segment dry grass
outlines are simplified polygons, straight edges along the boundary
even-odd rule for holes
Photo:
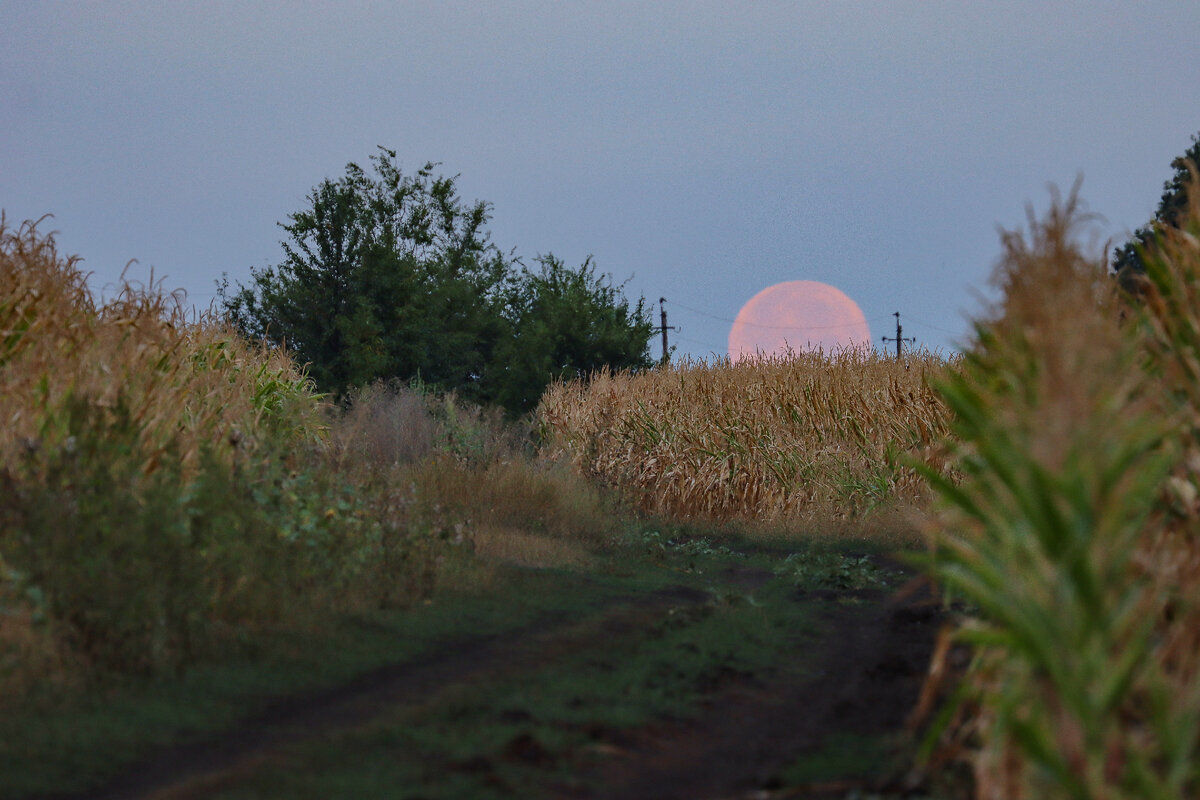
[[[429,410],[428,398],[404,385],[394,382],[373,384],[350,394],[331,432],[331,441],[343,463],[375,470],[419,462],[429,457],[435,450],[437,426]]]
[[[645,373],[601,373],[588,380],[551,386],[537,411],[549,445],[562,451],[586,474],[599,478],[644,512],[694,520],[753,520],[763,523],[819,517],[843,518],[898,504],[922,503],[926,484],[906,462],[910,458],[938,462],[938,444],[946,433],[947,410],[928,382],[951,366],[937,354],[918,352],[901,360],[853,350],[833,354],[807,353],[740,362],[687,363]]]
[[[475,553],[484,560],[502,562],[528,567],[541,568],[588,567],[596,562],[596,554],[581,544],[530,532],[522,528],[497,525],[485,522],[475,529],[474,538]]]
[[[528,456],[485,464],[469,465],[443,455],[403,471],[421,495],[438,499],[440,512],[457,520],[454,536],[463,540],[478,556],[515,562],[528,566],[559,566],[590,562],[593,553],[611,546],[623,529],[623,515],[603,493],[567,466]]]
[[[500,409],[485,409],[460,400],[453,395],[428,395],[420,388],[394,383],[372,385],[352,395],[344,412],[335,415],[330,426],[330,437],[341,469],[360,481],[378,479],[381,474],[389,484],[410,487],[414,496],[426,498],[425,517],[447,520],[449,538],[469,547],[478,557],[535,566],[579,565],[590,562],[594,551],[608,546],[619,533],[621,515],[606,496],[567,465],[535,454],[528,424],[507,419]]]

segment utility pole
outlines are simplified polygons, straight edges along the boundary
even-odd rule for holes
[[[881,338],[884,342],[895,341],[896,345],[896,356],[898,360],[901,356],[901,351],[902,343],[906,341],[915,344],[915,337],[906,338],[902,337],[902,328],[900,322],[900,312],[893,312],[896,319],[896,335],[894,339],[885,336]]]
[[[660,304],[661,324],[658,329],[661,333],[662,341],[662,353],[661,364],[666,365],[669,359],[668,330],[677,330],[677,328],[672,326],[667,326],[667,313],[664,306],[665,298],[660,297]]]

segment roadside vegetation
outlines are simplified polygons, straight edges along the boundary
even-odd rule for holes
[[[85,681],[110,671],[154,674],[233,650],[265,627],[303,624],[312,614],[411,605],[433,591],[438,564],[451,551],[492,548],[520,558],[523,546],[542,550],[541,558],[582,558],[578,549],[603,537],[614,525],[599,495],[563,469],[533,461],[526,432],[470,404],[399,385],[373,385],[347,395],[338,407],[319,394],[286,352],[247,343],[216,318],[187,319],[176,298],[156,287],[127,287],[114,302],[94,304],[76,260],[58,255],[52,237],[29,225],[0,229],[0,387],[6,424],[0,434],[0,695],[1,704],[22,696],[19,689],[50,680]],[[549,543],[525,544],[522,531],[532,517]]]
[[[943,500],[943,511],[930,529],[933,546],[929,567],[951,597],[967,603],[957,636],[976,653],[954,704],[944,710],[949,722],[934,759],[963,758],[971,765],[978,798],[1185,798],[1200,793],[1200,541],[1196,537],[1200,502],[1200,207],[1159,233],[1139,254],[1146,270],[1137,280],[1138,295],[1122,292],[1105,271],[1105,253],[1086,239],[1091,221],[1074,190],[1039,219],[1031,211],[1027,230],[1006,232],[994,279],[1003,297],[977,328],[960,370],[937,385],[952,412],[952,468],[942,473],[920,466]]]

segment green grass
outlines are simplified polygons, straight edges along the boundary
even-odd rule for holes
[[[895,756],[885,740],[857,735],[840,733],[829,736],[819,751],[805,754],[780,771],[779,779],[786,785],[804,785],[835,781],[844,778],[860,779],[867,776],[885,776]]]

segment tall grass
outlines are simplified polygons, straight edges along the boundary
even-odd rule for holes
[[[958,751],[973,767],[977,798],[1185,798],[1200,794],[1200,607],[1200,548],[1196,479],[1200,469],[1196,331],[1200,329],[1200,217],[1151,256],[1145,306],[1119,293],[1106,272],[1104,254],[1084,239],[1090,220],[1074,192],[1055,201],[1043,219],[1030,213],[1027,231],[1006,232],[994,279],[1003,296],[991,314],[977,323],[975,341],[959,371],[938,384],[952,411],[953,463],[949,474],[921,467],[945,506],[932,530],[934,576],[975,611],[965,617],[958,635],[974,645],[974,658],[942,753]]]
[[[832,354],[805,353],[732,363],[727,360],[680,364],[645,373],[600,373],[589,380],[551,385],[537,411],[549,443],[569,456],[578,468],[612,487],[642,511],[688,519],[729,520],[786,520],[810,515],[853,516],[890,504],[921,501],[926,485],[906,460],[909,456],[936,462],[947,421],[946,406],[928,383],[949,367],[941,356],[923,350],[900,360],[853,349]]]
[[[482,557],[537,566],[587,562],[590,553],[613,544],[623,531],[625,514],[607,495],[564,462],[537,451],[530,423],[510,420],[500,408],[481,408],[451,395],[429,395],[420,384],[376,383],[353,393],[332,431],[341,465],[360,481],[386,474],[391,484],[412,486],[417,494],[432,501],[426,513],[454,520],[452,537]]]

